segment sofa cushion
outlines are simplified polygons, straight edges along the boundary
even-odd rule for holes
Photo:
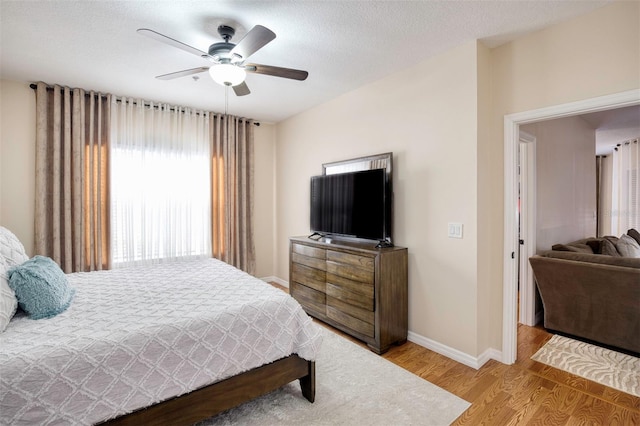
[[[636,258],[616,256],[606,256],[595,254],[580,253],[563,251],[557,251],[549,250],[539,254],[539,256],[546,257],[568,260],[601,264],[616,266],[627,267],[638,269],[640,269],[640,258]]]
[[[593,254],[594,252],[590,246],[586,244],[574,243],[568,244],[556,244],[552,246],[552,250],[559,251],[573,252]]]
[[[590,240],[585,244],[589,245],[592,250],[593,254],[601,254],[601,251],[602,239],[595,239],[595,238]]]
[[[637,229],[632,228],[627,231],[627,235],[628,235],[631,237],[640,245],[640,231],[639,233]]]
[[[616,247],[621,256],[625,257],[640,258],[640,245],[635,239],[628,235],[623,235],[617,240]]]
[[[590,246],[595,254],[599,254],[611,256],[621,256],[616,247],[617,237],[609,236],[601,238],[594,238],[586,243]]]

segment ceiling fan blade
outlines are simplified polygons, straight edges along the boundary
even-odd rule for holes
[[[144,35],[153,39],[180,49],[189,53],[205,58],[209,58],[208,53],[202,51],[179,41],[172,38],[159,33],[153,30],[144,28],[141,28],[136,31],[140,34]]]
[[[233,86],[234,93],[238,96],[243,96],[247,95],[251,93],[248,87],[245,82],[243,82],[235,86]]]
[[[157,79],[164,80],[169,80],[190,75],[196,74],[208,71],[210,67],[199,67],[197,68],[189,69],[175,72],[162,75],[156,76]]]
[[[267,75],[303,81],[308,77],[308,72],[301,70],[273,66],[257,64],[246,64],[244,68],[248,72]]]
[[[240,57],[240,61],[246,60],[251,55],[277,37],[276,34],[264,26],[256,25],[243,37],[231,51],[230,53],[232,57],[236,55]]]

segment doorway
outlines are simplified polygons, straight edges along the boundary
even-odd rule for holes
[[[519,223],[520,219],[518,214],[519,188],[518,168],[520,136],[520,126],[524,124],[612,109],[640,104],[640,90],[632,90],[626,92],[535,110],[507,115],[504,119],[504,235],[503,258],[503,320],[502,363],[511,364],[515,362],[517,355],[518,292],[518,279],[519,261],[516,255],[519,251],[519,226],[529,226],[529,224]],[[535,303],[535,299],[527,303]]]

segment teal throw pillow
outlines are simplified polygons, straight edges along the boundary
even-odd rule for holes
[[[75,289],[70,287],[66,276],[55,261],[47,257],[41,256],[36,256],[8,270],[9,285],[15,293],[20,307],[28,314],[31,319],[41,319],[56,316],[68,308],[75,294]]]

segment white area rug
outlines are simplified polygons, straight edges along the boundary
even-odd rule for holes
[[[640,359],[635,357],[558,335],[554,335],[531,359],[545,364],[633,395],[640,397]]]
[[[302,397],[298,380],[278,390],[205,421],[203,425],[364,425],[448,425],[469,407],[469,403],[359,346],[327,330],[323,330],[324,338],[316,364],[316,401],[312,404]]]

